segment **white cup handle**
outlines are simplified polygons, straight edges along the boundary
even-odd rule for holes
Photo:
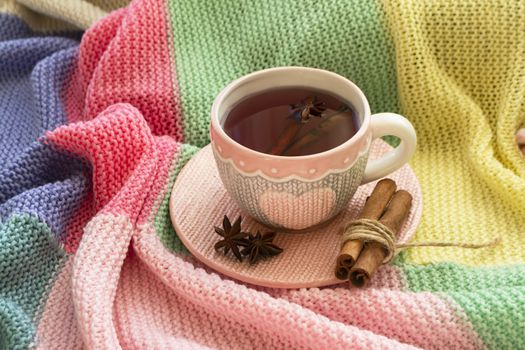
[[[368,162],[362,182],[362,184],[370,182],[385,176],[395,171],[407,162],[412,156],[415,150],[417,141],[416,133],[412,124],[403,116],[393,113],[379,113],[371,116],[372,143],[377,138],[387,135],[393,135],[401,138],[401,144],[396,148],[379,159],[372,160]]]

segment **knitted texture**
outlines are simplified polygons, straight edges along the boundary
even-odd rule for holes
[[[508,264],[524,260],[525,252],[521,249],[525,244],[523,221],[525,217],[525,168],[523,159],[517,151],[513,135],[525,118],[525,8],[525,4],[518,2],[501,3],[497,2],[482,3],[478,6],[468,6],[463,3],[438,2],[427,8],[422,1],[401,6],[396,0],[385,4],[395,43],[399,89],[404,111],[416,128],[420,142],[412,164],[422,184],[424,197],[428,204],[417,238],[426,241],[446,238],[466,242],[475,242],[481,236],[487,240],[501,234],[504,242],[496,248],[479,251],[463,249],[443,249],[421,248],[408,252],[408,259],[413,262],[452,261],[471,265]]]
[[[87,28],[111,11],[127,5],[130,0],[69,0],[65,1],[55,0],[2,0],[0,3],[0,12],[7,12],[23,18],[32,29],[46,32],[66,30],[85,29]]]
[[[33,32],[36,23],[52,31],[64,27],[31,20],[31,16],[19,15],[32,26],[11,15],[0,14],[0,187],[0,348],[113,349],[125,348],[320,349],[356,348],[525,349],[525,272],[524,253],[525,163],[515,143],[515,131],[524,124],[525,68],[525,9],[522,2],[429,0],[417,1],[263,1],[137,0],[97,21],[83,36],[81,41]],[[495,248],[473,252],[451,248],[417,248],[401,254],[360,291],[344,284],[318,289],[289,290],[258,288],[226,278],[199,263],[185,250],[169,222],[168,199],[172,185],[183,166],[199,148],[208,143],[208,112],[214,96],[231,80],[251,71],[279,65],[301,65],[330,69],[355,81],[368,95],[373,112],[390,111],[405,113],[417,128],[420,145],[411,164],[421,183],[424,201],[423,218],[414,240],[479,241],[502,235],[503,243]],[[41,6],[40,10],[60,18],[54,11],[63,9],[72,22],[86,18],[69,3],[61,7]]]

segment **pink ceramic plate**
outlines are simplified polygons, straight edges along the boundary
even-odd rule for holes
[[[222,219],[225,214],[233,221],[241,212],[224,188],[218,174],[211,147],[208,145],[192,158],[180,173],[173,187],[170,202],[170,215],[177,234],[187,249],[200,261],[221,273],[244,282],[267,287],[285,288],[319,287],[342,282],[334,277],[335,262],[341,246],[341,226],[357,216],[376,182],[360,186],[347,208],[333,220],[321,228],[314,229],[310,232],[301,234],[279,233],[273,242],[285,250],[279,256],[250,265],[247,261],[240,263],[234,258],[215,251],[213,247],[219,236],[214,233],[213,226],[221,226]],[[412,210],[398,237],[400,242],[407,242],[414,234],[422,213],[422,196],[417,178],[409,166],[405,165],[397,171],[389,176],[397,182],[398,188],[408,190],[414,197]],[[242,230],[253,232],[258,230],[267,231],[265,227],[243,214]],[[370,152],[370,158],[375,159],[392,148],[382,141],[375,141]]]

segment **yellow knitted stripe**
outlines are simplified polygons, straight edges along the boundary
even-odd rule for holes
[[[61,0],[0,0],[0,12],[5,12],[15,15],[25,21],[33,30],[45,32],[53,32],[67,30],[86,29],[96,21],[105,16],[108,12],[127,5],[130,0],[111,0],[107,1],[99,0],[69,0],[65,1]]]
[[[418,150],[411,163],[422,185],[424,200],[424,214],[414,241],[455,241],[468,242],[485,241],[499,234],[504,240],[497,248],[477,250],[450,248],[419,248],[409,250],[406,254],[407,262],[420,263],[451,261],[468,265],[494,265],[525,262],[525,188],[525,163],[514,142],[514,134],[518,126],[525,121],[525,3],[520,1],[471,1],[437,0],[415,1],[381,0],[387,15],[396,50],[398,86],[403,112],[415,125],[419,139]]]
[[[32,30],[43,32],[53,32],[71,30],[77,29],[72,25],[68,24],[54,18],[44,16],[30,9],[14,0],[0,0],[0,13],[7,13],[18,17],[24,21]]]

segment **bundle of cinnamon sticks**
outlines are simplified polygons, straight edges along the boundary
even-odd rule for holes
[[[384,179],[379,181],[371,194],[368,198],[358,218],[359,219],[377,220],[391,231],[395,235],[397,235],[408,215],[412,204],[412,196],[406,190],[397,190],[397,184],[391,179]],[[353,285],[359,287],[364,286],[370,279],[378,268],[384,261],[387,256],[388,252],[383,245],[377,242],[367,242],[358,239],[345,242],[337,259],[337,265],[335,271],[337,278],[344,280],[350,280]]]

